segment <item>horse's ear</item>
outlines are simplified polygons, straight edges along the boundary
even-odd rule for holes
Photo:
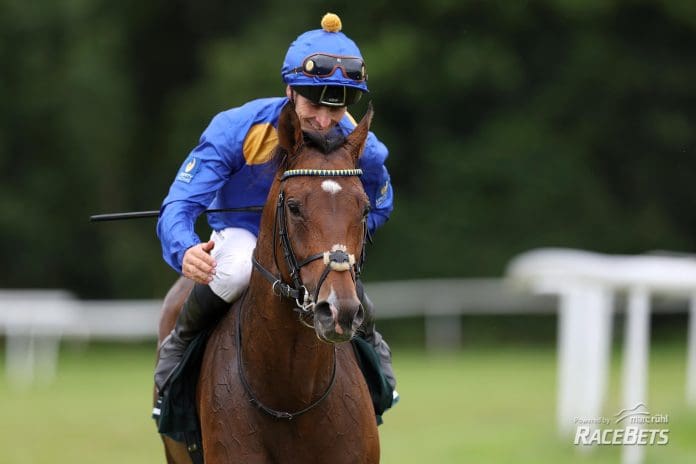
[[[366,113],[350,135],[346,138],[346,146],[355,160],[357,161],[363,153],[374,111],[373,110],[372,103],[370,102]]]
[[[283,108],[279,117],[278,126],[277,130],[278,134],[279,146],[283,148],[288,154],[293,154],[298,150],[302,140],[302,131],[300,122],[295,110],[295,104],[290,100]]]

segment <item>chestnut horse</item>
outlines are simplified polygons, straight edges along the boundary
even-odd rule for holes
[[[375,414],[368,389],[349,340],[354,336],[363,319],[364,312],[356,292],[356,280],[364,251],[369,203],[356,169],[365,144],[372,115],[371,107],[352,133],[338,146],[320,149],[319,144],[306,143],[293,105],[289,103],[282,111],[278,125],[279,145],[275,153],[280,161],[262,216],[249,287],[213,331],[207,343],[197,389],[197,404],[201,428],[205,464],[232,463],[378,463],[380,454],[379,439]],[[181,278],[167,296],[160,326],[160,341],[172,328],[185,297],[192,286],[192,282]],[[163,436],[168,463],[191,462],[184,445]]]

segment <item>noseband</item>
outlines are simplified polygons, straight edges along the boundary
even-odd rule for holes
[[[291,281],[291,283],[284,282],[280,276],[276,277],[259,263],[256,256],[252,257],[253,266],[272,284],[272,291],[277,295],[295,300],[296,305],[295,310],[298,314],[301,322],[311,327],[303,318],[311,313],[316,303],[321,286],[331,271],[350,271],[354,284],[360,275],[365,255],[365,244],[369,236],[368,232],[367,221],[365,221],[363,246],[357,263],[354,255],[348,253],[344,246],[335,246],[330,250],[314,254],[299,262],[293,250],[287,228],[287,216],[285,212],[285,193],[282,186],[278,197],[273,236],[273,254],[277,269],[280,269],[276,253],[276,240],[279,236]],[[285,171],[280,180],[281,184],[289,178],[301,176],[310,177],[346,177],[363,175],[361,169],[324,170],[316,169],[298,169]],[[310,295],[300,276],[300,269],[310,263],[322,258],[325,266],[317,284],[314,295]]]

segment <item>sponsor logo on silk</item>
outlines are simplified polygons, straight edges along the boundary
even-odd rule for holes
[[[200,163],[198,159],[194,157],[190,157],[185,164],[183,171],[180,172],[177,177],[177,180],[187,183],[190,183],[199,168]]]
[[[380,190],[380,195],[376,200],[376,206],[378,207],[382,206],[387,199],[389,191],[389,181],[387,180]]]

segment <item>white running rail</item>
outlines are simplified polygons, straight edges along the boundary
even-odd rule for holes
[[[687,401],[693,406],[696,402],[696,258],[672,255],[641,255],[633,256],[607,255],[578,250],[549,248],[529,251],[512,260],[507,271],[508,278],[539,294],[554,294],[559,296],[558,368],[558,428],[565,435],[575,429],[575,418],[592,419],[602,417],[602,408],[606,393],[610,354],[612,313],[617,295],[625,295],[627,300],[622,385],[622,408],[633,409],[640,403],[647,404],[648,355],[649,351],[651,296],[679,297],[690,302],[687,365]],[[637,464],[643,461],[645,446],[624,446],[622,460],[623,464]]]

